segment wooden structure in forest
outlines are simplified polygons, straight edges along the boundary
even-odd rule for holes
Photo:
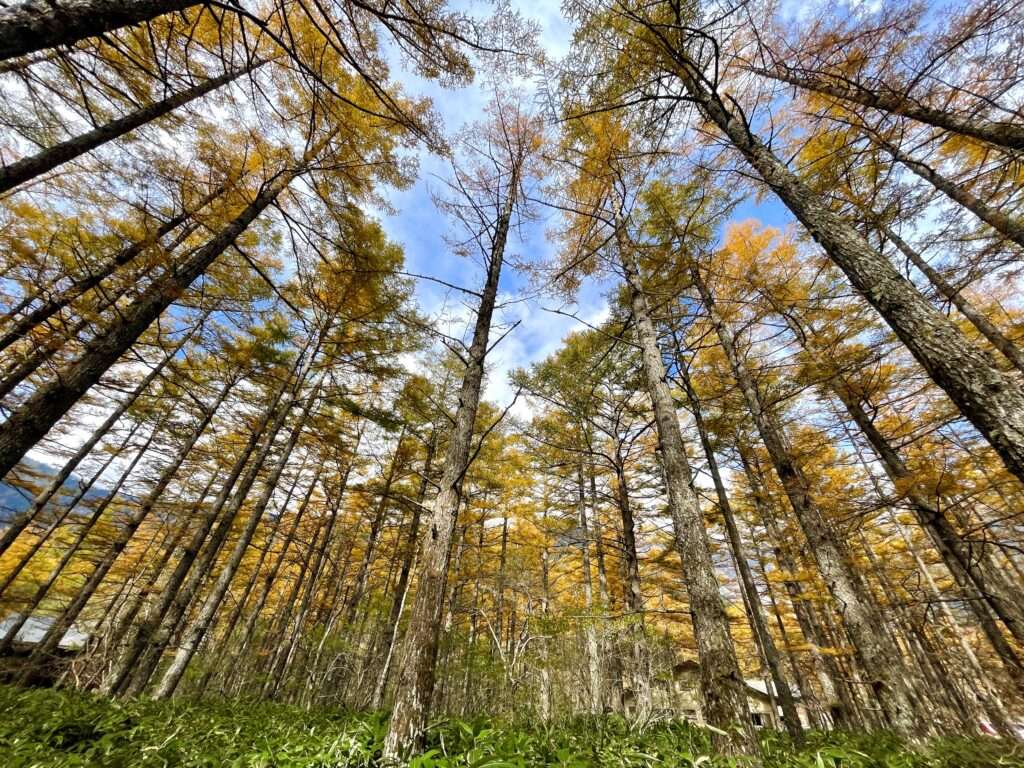
[[[671,677],[667,682],[667,692],[673,715],[683,717],[701,725],[705,723],[699,686],[699,666],[694,661],[681,661],[672,668]],[[781,709],[774,691],[769,682],[755,678],[746,678],[744,682],[747,696],[747,702],[753,727],[757,729],[765,728],[782,729]],[[805,728],[812,727],[807,706],[797,698],[796,704],[801,723]]]

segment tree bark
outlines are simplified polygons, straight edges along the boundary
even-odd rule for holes
[[[773,190],[845,274],[857,291],[876,309],[935,382],[990,443],[1012,473],[1024,482],[1024,391],[1013,377],[1001,371],[990,354],[973,346],[963,333],[934,306],[847,222],[834,212],[753,133],[748,123],[728,105],[687,52],[662,37],[662,50],[676,62],[673,70],[700,111],[720,129],[762,179]]]
[[[209,512],[201,517],[199,527],[193,532],[150,614],[128,640],[126,649],[101,687],[106,694],[139,693],[146,683],[170,635],[189,603],[192,591],[199,587],[194,576],[188,587],[182,587],[225,504],[262,438],[266,437],[266,442],[242,482],[243,496],[248,492],[277,433],[283,425],[292,404],[290,400],[281,403],[302,361],[301,355],[296,358],[289,376],[282,381],[275,391],[221,486]],[[204,576],[232,524],[226,515],[215,532],[199,565],[200,578]],[[197,504],[192,513],[198,512]],[[162,627],[165,622],[171,626]]]
[[[584,605],[588,615],[584,621],[584,632],[586,643],[590,713],[601,714],[603,697],[599,647],[593,612],[594,607],[592,573],[589,549],[590,536],[586,510],[586,498],[582,460],[577,466],[577,511],[580,534],[580,543]],[[635,644],[633,649],[634,661],[643,653]],[[642,674],[642,669],[634,669],[634,674],[638,676]]]
[[[145,331],[248,227],[266,208],[270,206],[293,180],[306,171],[311,160],[318,155],[330,139],[330,135],[310,148],[296,168],[284,169],[263,187],[254,199],[225,227],[184,261],[150,284],[137,299],[115,318],[105,333],[98,334],[87,343],[81,356],[53,380],[40,388],[9,416],[0,429],[0,477],[4,476],[22,457],[131,346]]]
[[[306,402],[277,461],[263,484],[263,490],[227,561],[222,567],[196,617],[187,627],[179,640],[177,651],[154,692],[154,698],[159,699],[169,698],[175,690],[221,604],[233,578],[246,552],[284,469],[318,399],[320,385],[316,384],[306,396]],[[252,483],[241,486],[227,514],[233,519],[237,516]]]
[[[422,745],[434,689],[438,644],[451,546],[456,526],[462,479],[469,466],[474,423],[478,409],[492,317],[496,301],[499,280],[513,208],[519,192],[519,159],[513,157],[513,171],[507,194],[494,224],[487,275],[478,309],[452,433],[445,453],[443,470],[438,493],[433,503],[419,555],[417,569],[417,588],[410,614],[410,622],[403,645],[405,664],[398,682],[396,700],[383,750],[385,761],[397,762]]]
[[[163,14],[178,12],[202,4],[193,0],[23,0],[19,3],[0,8],[0,60],[26,55],[46,48],[70,45],[80,40],[151,20]]]
[[[395,589],[393,603],[384,635],[385,653],[384,661],[375,688],[370,707],[374,710],[380,709],[383,705],[395,651],[399,623],[406,602],[411,572],[415,563],[423,505],[429,484],[429,478],[436,449],[437,437],[436,430],[432,430],[427,446],[420,482],[413,508],[408,535],[408,542]]]
[[[70,304],[76,299],[97,286],[120,267],[129,263],[148,249],[158,244],[162,238],[192,218],[196,213],[223,193],[226,187],[220,186],[193,206],[191,210],[182,212],[165,221],[151,233],[123,247],[99,268],[90,270],[88,275],[75,281],[68,287],[47,298],[38,306],[27,312],[23,311],[37,296],[28,298],[25,305],[18,310],[8,313],[4,321],[14,320],[13,326],[0,337],[0,351],[27,335],[30,331]],[[185,231],[175,239],[169,250],[182,241]],[[187,228],[187,234],[195,230],[194,225]],[[8,391],[6,384],[1,396]]]
[[[677,415],[638,266],[621,221],[617,221],[616,234],[619,257],[629,291],[637,339],[641,348],[642,366],[647,390],[653,405],[676,548],[681,560],[683,575],[689,598],[690,613],[697,645],[705,719],[721,731],[712,735],[716,748],[726,754],[759,754],[759,745],[754,735],[748,709],[745,683],[740,672],[711,556],[709,543],[697,497]],[[739,739],[732,739],[729,732],[738,727]]]
[[[872,222],[883,236],[891,241],[931,283],[942,297],[954,305],[961,314],[1001,353],[1020,371],[1024,373],[1024,351],[1001,331],[966,297],[943,277],[941,273],[930,265],[920,253],[884,224]]]
[[[749,609],[751,625],[763,654],[782,712],[783,724],[797,745],[804,743],[804,734],[791,688],[783,673],[780,656],[769,629],[760,597],[722,477],[704,420],[700,402],[691,384],[685,364],[680,360],[679,369],[683,385],[708,465],[728,537]]]
[[[54,635],[58,640],[71,627],[138,529],[146,519],[228,395],[239,379],[232,377],[221,389],[215,401],[204,409],[203,416],[131,516],[112,544],[91,572],[71,603],[63,610],[52,626],[47,636]],[[40,646],[45,646],[48,639],[44,637]]]
[[[1024,248],[1024,223],[982,200],[962,185],[955,182],[925,163],[910,156],[892,144],[871,132],[870,140],[879,146],[897,162],[928,183],[952,200],[968,210],[1004,237]]]
[[[883,707],[891,728],[907,736],[924,731],[912,692],[905,683],[899,651],[878,629],[884,623],[858,574],[853,570],[850,551],[843,545],[828,521],[813,502],[806,479],[789,452],[780,430],[764,405],[753,378],[739,356],[732,333],[719,314],[716,303],[697,266],[691,261],[689,270],[692,282],[696,288],[759,433],[807,540],[821,575],[832,596],[872,681],[871,686]]]
[[[35,518],[61,488],[77,467],[100,441],[163,371],[203,323],[201,321],[175,345],[173,349],[165,354],[157,365],[152,368],[123,401],[119,403],[101,424],[64,464],[51,481],[34,499],[30,508],[16,517],[8,526],[0,538],[0,557],[12,545],[18,536]]]

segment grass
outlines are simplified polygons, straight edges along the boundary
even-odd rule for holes
[[[312,712],[278,704],[244,701],[112,701],[81,692],[44,689],[22,690],[0,685],[0,763],[6,768],[94,767],[111,768],[157,767],[308,768],[371,768],[377,766],[387,720],[379,713]],[[534,766],[625,768],[644,766],[716,768],[743,764],[711,755],[706,731],[686,723],[662,722],[639,728],[618,717],[580,718],[549,724],[500,722],[486,719],[440,721],[431,728],[428,751],[410,761],[411,768],[530,768]],[[783,734],[764,734],[765,768],[986,768],[998,766],[1024,768],[1024,747],[991,739],[944,738],[912,749],[888,734],[833,733],[810,733],[807,747],[796,751]]]

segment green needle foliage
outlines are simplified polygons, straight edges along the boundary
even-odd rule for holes
[[[309,711],[286,705],[246,700],[111,700],[72,690],[37,689],[23,690],[0,685],[0,750],[5,768],[142,767],[221,768],[372,768],[379,764],[386,726],[385,713],[350,713],[329,710]],[[721,768],[744,765],[745,759],[712,755],[708,730],[679,721],[636,723],[617,716],[588,716],[552,723],[446,719],[431,725],[426,752],[410,760],[409,768],[530,768],[537,766],[620,768]],[[1024,746],[991,739],[946,738],[911,747],[889,734],[810,733],[806,746],[795,750],[784,733],[768,732],[762,735],[765,768],[955,768],[1024,767]]]

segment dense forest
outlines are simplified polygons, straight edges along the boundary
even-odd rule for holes
[[[786,0],[584,0],[466,3],[437,0],[14,0],[0,4],[0,746],[10,766],[954,766],[1024,765],[1024,1],[790,3]]]

